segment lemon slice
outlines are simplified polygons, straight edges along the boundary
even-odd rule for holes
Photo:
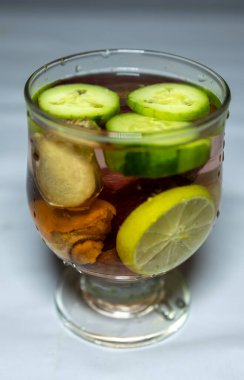
[[[202,244],[206,239],[213,225],[216,213],[215,205],[210,193],[205,187],[198,185],[189,185],[168,190],[152,197],[135,209],[125,220],[118,231],[116,244],[118,253],[123,263],[136,273],[148,275],[154,275],[166,272],[174,268],[183,262],[193,254]]]

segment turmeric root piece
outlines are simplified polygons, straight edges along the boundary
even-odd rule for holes
[[[91,205],[89,209],[75,211],[75,209],[71,210],[55,208],[42,200],[34,201],[31,206],[32,210],[35,215],[39,230],[43,233],[48,236],[54,232],[64,233],[77,232],[80,234],[92,236],[99,234],[105,234],[109,232],[110,228],[110,223],[113,217],[116,213],[114,206],[107,201],[96,199]]]
[[[121,264],[121,260],[120,260],[115,248],[114,249],[110,249],[102,252],[100,256],[98,258],[98,262],[104,264],[108,265],[115,264]]]
[[[97,257],[99,256],[101,252],[103,247],[103,242],[101,241],[87,240],[85,241],[78,241],[72,248],[70,254],[72,260],[82,265],[90,263],[90,264],[96,262]]]
[[[63,257],[69,255],[77,262],[81,264],[94,263],[101,252],[103,247],[103,242],[111,229],[111,222],[116,212],[114,206],[108,202],[97,198],[91,205],[89,209],[74,211],[76,210],[61,209],[51,206],[43,200],[34,201],[31,206],[32,211],[34,215],[36,224],[40,232],[48,244],[57,255]]]
[[[95,272],[102,273],[106,273],[107,275],[118,276],[118,275],[123,276],[130,276],[134,275],[121,261],[117,253],[115,248],[113,248],[108,250],[102,251],[102,252],[98,257],[95,264],[94,265],[93,270],[95,270]]]

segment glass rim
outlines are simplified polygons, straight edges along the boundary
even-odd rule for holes
[[[117,49],[103,49],[80,52],[55,59],[41,66],[30,75],[25,84],[24,89],[24,94],[28,110],[35,120],[41,123],[43,127],[68,136],[85,140],[90,140],[94,142],[101,143],[131,144],[132,143],[149,143],[158,142],[162,140],[168,143],[176,138],[188,138],[196,135],[196,126],[199,135],[210,131],[214,123],[218,122],[228,111],[231,95],[229,87],[227,83],[222,76],[207,66],[191,59],[182,56],[160,51],[145,49],[133,49],[119,48]],[[160,57],[171,58],[183,63],[193,65],[205,70],[218,79],[225,90],[225,95],[224,100],[219,108],[212,113],[199,120],[190,122],[188,126],[183,128],[174,128],[174,130],[169,130],[142,134],[137,132],[112,132],[105,130],[98,130],[90,129],[76,125],[72,125],[67,120],[57,118],[48,114],[39,108],[33,100],[29,91],[32,81],[38,76],[44,72],[49,68],[73,59],[97,55],[106,56],[117,53],[122,54],[145,54],[154,55]],[[47,127],[45,121],[49,123]]]

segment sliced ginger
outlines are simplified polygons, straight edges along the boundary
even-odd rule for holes
[[[44,198],[50,203],[59,207],[77,207],[93,196],[96,191],[100,180],[95,159],[94,152],[90,148],[83,149],[70,143],[65,143],[61,141],[57,141],[46,137],[40,133],[34,133],[32,138],[33,144],[33,168],[36,180],[40,191]]]

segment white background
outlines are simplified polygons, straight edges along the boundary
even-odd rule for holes
[[[153,2],[155,6],[141,7],[139,1],[127,3],[126,7],[104,6],[102,2],[89,8],[71,4],[67,6],[56,1],[52,7],[36,1],[27,7],[21,4],[0,6],[0,235],[0,252],[1,256],[0,281],[0,380],[15,380],[105,379],[109,380],[136,379],[239,380],[244,379],[244,299],[243,295],[244,261],[244,178],[243,174],[244,130],[243,120],[244,98],[244,14],[239,1],[230,3],[226,9],[222,9],[219,0],[214,8],[198,7],[191,8],[191,0],[185,9],[182,2],[180,9],[160,6]],[[44,246],[33,225],[27,208],[25,186],[27,140],[23,86],[28,76],[41,65],[55,58],[81,51],[107,47],[149,48],[179,54],[199,61],[213,68],[226,79],[232,89],[232,101],[226,135],[223,196],[220,218],[205,246],[183,268],[192,293],[192,302],[190,316],[185,325],[178,333],[161,343],[141,349],[119,350],[100,348],[79,339],[64,329],[57,317],[53,302],[53,297],[57,281],[64,265]]]

